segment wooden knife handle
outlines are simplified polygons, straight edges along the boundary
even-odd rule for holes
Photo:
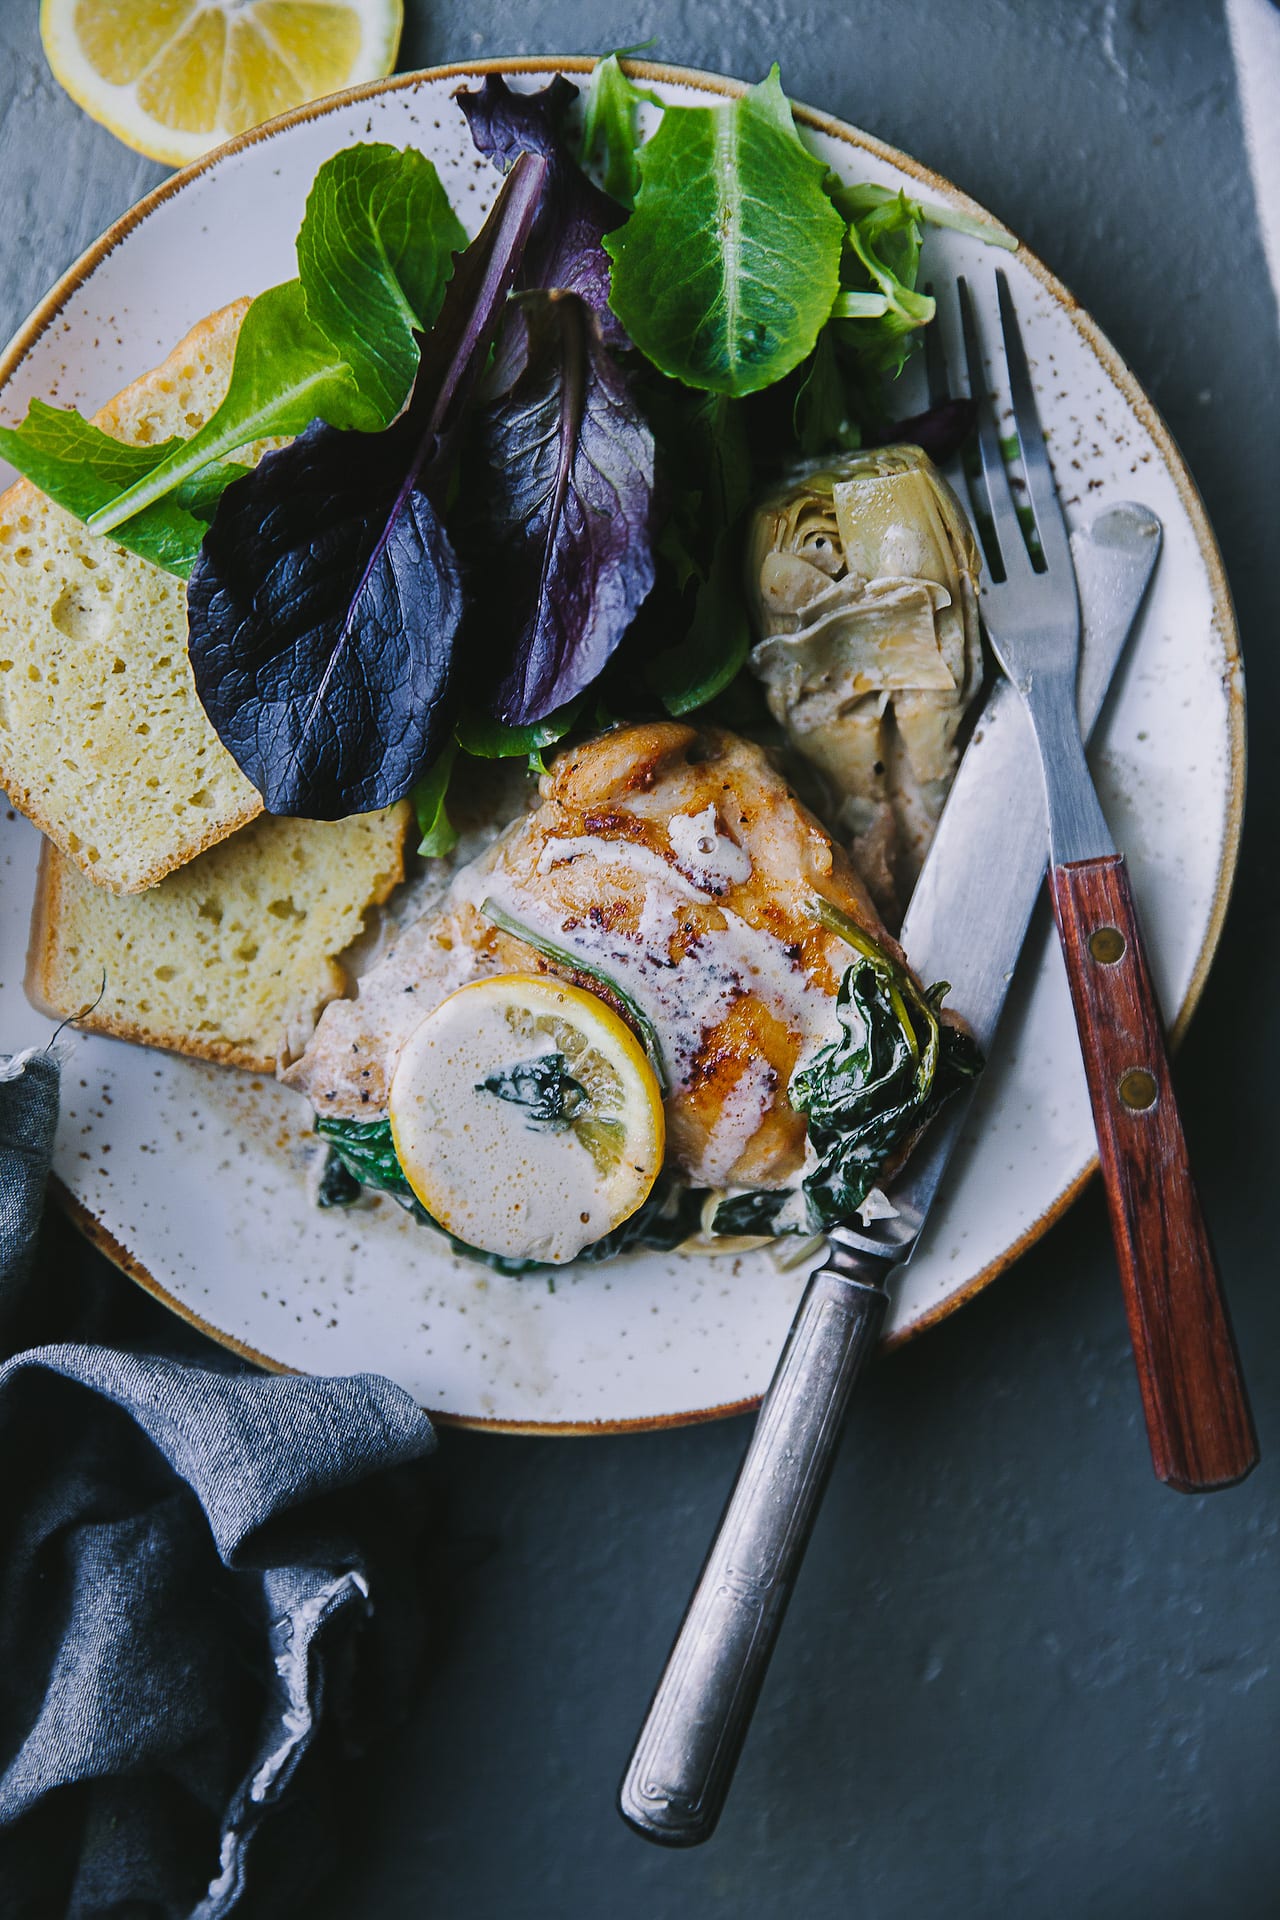
[[[1260,1456],[1228,1312],[1195,1185],[1171,1079],[1164,1030],[1142,941],[1124,857],[1114,854],[1050,868],[1050,885],[1081,1042],[1155,1472],[1159,1478],[1181,1491],[1196,1492],[1230,1485],[1248,1475]]]

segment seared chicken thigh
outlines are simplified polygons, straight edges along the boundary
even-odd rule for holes
[[[893,953],[897,953],[847,858],[792,794],[759,747],[723,731],[661,722],[621,728],[559,755],[541,783],[541,804],[456,875],[441,909],[402,930],[390,951],[360,979],[356,997],[331,1003],[301,1057],[282,1072],[287,1083],[305,1092],[321,1115],[375,1119],[383,1113],[398,1052],[413,1029],[449,992],[488,973],[543,971],[574,975],[486,917],[486,906],[564,951],[584,968],[580,982],[598,991],[602,973],[640,1008],[657,1035],[666,1085],[667,1161],[695,1185],[785,1186],[804,1159],[805,1124],[786,1096],[798,1060],[832,1036],[835,994],[852,952],[838,937],[815,921],[808,903],[823,895]]]

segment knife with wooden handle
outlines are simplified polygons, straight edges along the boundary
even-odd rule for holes
[[[968,1101],[958,1095],[941,1114],[887,1194],[896,1213],[863,1229],[833,1228],[828,1259],[808,1282],[732,1493],[622,1781],[618,1805],[625,1820],[644,1837],[669,1846],[692,1846],[708,1838],[718,1820],[820,1502],[857,1374],[877,1343],[888,1301],[886,1282],[911,1256],[962,1125]],[[900,941],[919,977],[951,982],[948,1004],[959,1010],[985,1053],[990,1048],[1046,868],[1045,800],[1037,752],[1012,686],[1003,679],[993,689],[961,765],[904,922]],[[1078,710],[1086,738],[1096,720],[1158,555],[1162,529],[1141,505],[1108,508],[1071,541],[1084,622]]]

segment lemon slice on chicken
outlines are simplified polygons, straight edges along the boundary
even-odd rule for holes
[[[396,1152],[411,1188],[436,1221],[472,1246],[509,1257],[564,1263],[624,1221],[647,1198],[662,1163],[665,1134],[661,1089],[644,1051],[626,1023],[598,996],[545,975],[498,975],[469,984],[450,995],[414,1030],[402,1049],[391,1083],[388,1109]]]
[[[39,29],[53,74],[76,102],[132,149],[172,165],[183,165],[242,131],[291,108],[354,84],[387,75],[395,64],[403,19],[403,0],[42,0]]]

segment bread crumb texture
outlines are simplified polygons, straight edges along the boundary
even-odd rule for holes
[[[95,885],[55,848],[46,847],[34,913],[27,979],[28,995],[50,1015],[73,1017],[85,1028],[260,1071],[272,1071],[283,1047],[304,1043],[322,1006],[347,989],[339,957],[363,931],[367,915],[401,881],[409,808],[404,802],[387,810],[328,823],[263,816],[140,895],[114,895]]]
[[[96,885],[124,894],[146,889],[259,814],[262,800],[218,739],[197,697],[187,652],[186,589],[182,581],[88,529],[22,480],[0,497],[0,786]],[[95,416],[97,423],[122,440],[145,444],[192,432],[211,414],[227,386],[245,299],[199,323],[162,366],[133,383]]]

